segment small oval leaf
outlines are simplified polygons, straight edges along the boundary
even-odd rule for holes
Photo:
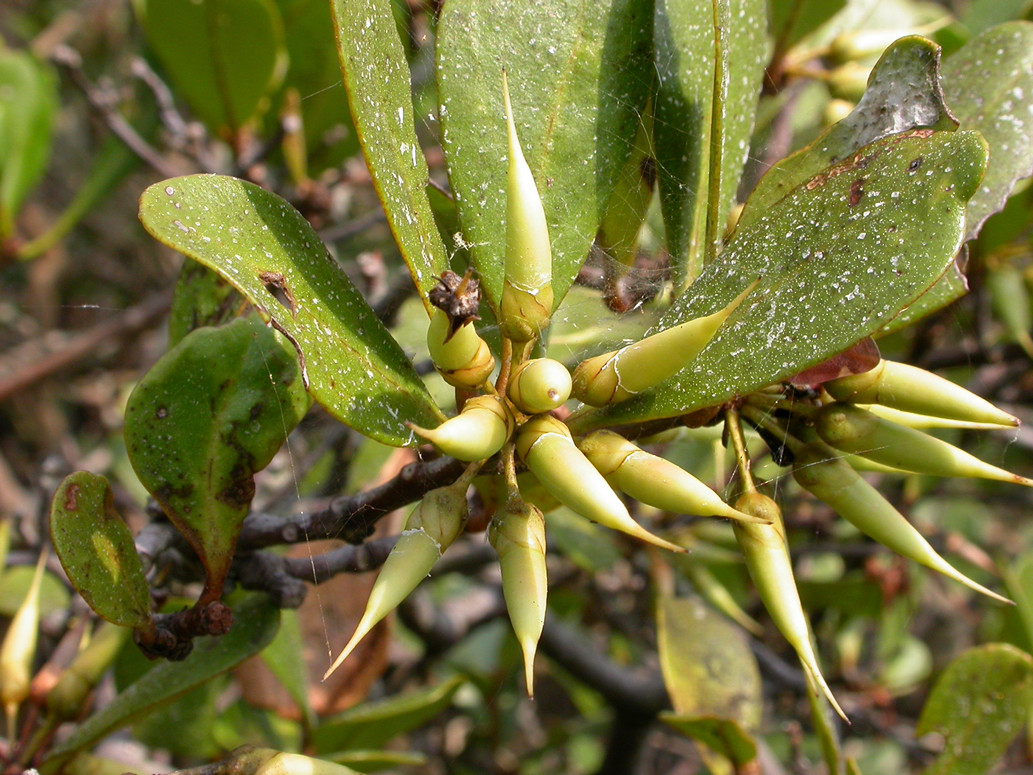
[[[424,427],[436,427],[444,418],[404,353],[321,242],[307,221],[283,199],[257,186],[228,176],[194,175],[169,180],[149,187],[141,198],[140,219],[153,237],[212,269],[231,283],[288,337],[300,354],[309,392],[334,417],[362,433],[397,447],[416,442],[405,421]]]
[[[918,131],[876,142],[839,165],[824,170],[770,208],[751,228],[738,231],[725,250],[661,320],[660,330],[718,311],[759,278],[757,287],[732,314],[699,356],[678,374],[656,388],[614,407],[579,411],[571,427],[581,433],[588,428],[673,416],[722,402],[789,377],[840,353],[880,328],[927,290],[953,261],[965,233],[965,204],[977,187],[986,164],[987,148],[979,133]]]
[[[103,618],[115,624],[138,629],[148,627],[152,619],[151,599],[143,568],[129,529],[115,509],[110,485],[106,478],[81,470],[65,478],[56,491],[51,504],[50,530],[54,548],[71,583],[91,608]]]
[[[219,328],[201,328],[188,335],[147,373],[132,393],[126,407],[125,438],[131,462],[142,484],[154,495],[168,517],[194,548],[208,572],[208,595],[217,600],[233,555],[236,540],[254,494],[253,474],[265,467],[308,408],[308,397],[303,388],[296,357],[291,347],[253,316]]]

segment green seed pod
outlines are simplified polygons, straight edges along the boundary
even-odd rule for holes
[[[507,388],[507,395],[517,408],[528,414],[538,414],[548,412],[562,405],[570,396],[572,383],[570,373],[562,363],[548,358],[539,358],[520,363],[512,372]]]
[[[1007,599],[974,582],[958,571],[937,553],[914,527],[877,490],[869,484],[845,461],[823,445],[809,445],[795,455],[794,476],[798,483],[869,537],[898,554],[939,572],[981,593],[1001,602],[1010,603]]]
[[[500,305],[500,325],[504,336],[518,342],[525,342],[536,338],[548,325],[553,303],[551,243],[545,214],[532,173],[524,158],[515,127],[505,71],[503,71],[503,90],[507,124],[508,152],[505,280]]]
[[[404,600],[430,572],[444,550],[454,542],[464,527],[469,513],[466,499],[467,481],[464,477],[453,485],[428,492],[410,516],[402,533],[387,558],[374,584],[365,610],[350,640],[324,675],[324,680],[338,668],[366,634]]]
[[[40,612],[39,596],[47,553],[44,549],[40,557],[26,596],[12,618],[0,648],[0,697],[7,719],[9,741],[15,740],[14,726],[19,707],[29,695],[32,676],[32,667],[35,656]]]
[[[723,309],[711,315],[689,321],[652,335],[621,349],[590,358],[578,365],[573,376],[573,396],[592,407],[622,402],[676,374],[696,357],[712,339],[718,329],[753,289],[754,283]]]
[[[666,512],[704,516],[716,516],[752,522],[765,522],[757,517],[739,512],[727,504],[711,489],[692,475],[666,459],[646,452],[613,431],[600,430],[588,435],[578,446],[588,459],[613,487],[641,502]]]
[[[924,429],[947,428],[975,430],[1000,430],[1005,427],[997,423],[972,422],[947,418],[926,415],[903,411],[879,404],[868,404],[856,403],[855,405],[884,419],[914,429]]]
[[[445,454],[467,462],[483,460],[497,453],[511,437],[515,429],[515,418],[503,399],[496,396],[485,395],[470,398],[457,416],[447,420],[435,429],[426,429],[410,424],[408,425],[415,433],[431,442]]]
[[[504,596],[511,623],[523,654],[528,695],[533,697],[533,668],[537,645],[543,629],[546,612],[547,584],[545,523],[542,512],[537,508],[524,502],[519,496],[513,496],[503,510],[496,514],[488,529],[488,540],[499,556]]]
[[[61,674],[54,686],[46,693],[47,711],[58,720],[75,719],[80,713],[89,695],[111,665],[131,633],[131,629],[106,622],[102,622],[85,648],[77,654],[71,663]]]
[[[275,752],[253,771],[253,775],[360,775],[357,771],[344,765],[295,753]],[[247,773],[234,773],[234,775],[247,775]]]
[[[780,510],[777,504],[766,496],[756,492],[743,494],[734,505],[738,510],[767,520],[770,524],[732,522],[733,529],[751,577],[765,607],[777,627],[796,652],[813,689],[823,694],[842,719],[846,717],[823,677],[812,644],[810,627],[797,591]]]
[[[840,450],[860,455],[878,463],[908,472],[937,476],[982,478],[1033,486],[1033,481],[988,464],[945,442],[913,429],[882,419],[871,413],[850,404],[834,403],[822,408],[815,417],[815,427],[822,440]]]
[[[447,313],[441,309],[435,309],[431,319],[427,337],[429,351],[436,368],[446,382],[455,387],[473,389],[483,384],[490,376],[495,366],[495,360],[486,341],[479,336],[472,322],[464,323],[452,334]]]
[[[825,383],[824,387],[830,395],[839,401],[857,404],[875,404],[917,414],[969,422],[1013,427],[1019,424],[1017,419],[962,387],[925,370],[906,364],[882,360],[876,367],[867,372],[838,378]]]
[[[652,535],[633,520],[624,504],[602,476],[575,445],[565,424],[549,415],[539,415],[526,422],[518,432],[516,439],[517,452],[544,487],[564,505],[586,518],[604,526],[621,531],[652,544],[674,551],[683,552],[683,548]]]

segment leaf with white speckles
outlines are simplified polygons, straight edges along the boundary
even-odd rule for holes
[[[583,0],[558,4],[533,0],[450,0],[441,10],[436,48],[442,140],[466,242],[488,298],[497,303],[501,293],[505,250],[507,148],[501,82],[502,68],[507,70],[517,133],[543,202],[552,240],[554,304],[559,305],[588,253],[621,168],[631,152],[640,113],[649,96],[653,77],[649,54],[652,36],[651,3],[640,0]]]
[[[978,191],[968,205],[968,238],[974,237],[988,217],[1001,209],[1017,181],[1033,174],[1033,22],[1012,21],[987,30],[969,42],[943,64],[943,87],[947,101],[963,128],[979,130],[987,140],[991,150],[987,173]]]
[[[727,60],[725,84],[715,89],[714,65],[715,57],[715,8],[713,0],[658,0],[655,12],[655,62],[660,85],[656,100],[654,132],[661,206],[672,263],[681,278],[695,278],[701,267],[709,192],[717,190],[720,203],[717,215],[721,230],[734,201],[736,190],[749,148],[756,107],[768,54],[766,5],[764,0],[726,0],[723,4],[728,21],[723,38]],[[726,95],[716,101],[721,105],[720,180],[713,185],[708,181],[711,146],[711,108],[717,92]]]
[[[146,229],[158,240],[218,272],[291,339],[301,355],[309,392],[332,416],[367,435],[394,446],[416,443],[405,424],[408,420],[424,427],[435,427],[443,417],[407,357],[336,262],[331,257],[308,222],[284,200],[252,184],[226,176],[198,175],[172,179],[149,187],[141,198],[140,217]]]
[[[656,388],[614,407],[579,411],[572,423],[574,430],[674,416],[721,403],[786,378],[843,351],[880,328],[927,290],[948,267],[962,244],[965,227],[965,205],[978,186],[986,164],[987,146],[978,132],[917,130],[879,141],[794,189],[746,229],[739,229],[716,262],[711,264],[659,323],[660,330],[720,310],[753,282],[760,281],[692,363]]]
[[[410,72],[405,52],[398,34],[389,0],[331,0],[336,29],[338,53],[353,119],[371,175],[393,234],[429,313],[432,309],[427,296],[442,272],[450,267],[438,232],[425,188],[429,177],[427,165],[415,131]]]
[[[254,494],[254,474],[266,466],[311,404],[304,389],[296,354],[286,341],[253,315],[220,327],[203,327],[190,333],[164,355],[140,381],[127,402],[124,433],[128,455],[137,476],[199,556],[207,572],[206,603],[219,599],[239,533]]]

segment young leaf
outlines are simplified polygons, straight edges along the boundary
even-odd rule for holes
[[[721,402],[791,376],[846,349],[885,324],[932,285],[951,263],[965,234],[965,203],[976,189],[986,163],[987,147],[978,133],[920,130],[874,143],[847,160],[816,175],[777,203],[749,229],[739,230],[724,251],[661,320],[661,330],[719,310],[759,277],[759,284],[717,332],[711,342],[689,366],[653,390],[609,409],[579,412],[571,427],[576,433],[607,424],[674,416]]]
[[[9,236],[13,230],[15,217],[24,199],[45,168],[50,155],[51,131],[58,102],[55,78],[50,69],[39,62],[27,52],[4,49],[0,44],[0,237]]]
[[[56,491],[51,504],[50,531],[55,550],[71,583],[91,608],[103,618],[115,624],[136,629],[148,627],[153,619],[149,587],[129,529],[115,509],[110,485],[104,477],[80,470],[65,478]]]
[[[250,183],[223,176],[199,175],[176,178],[149,187],[141,198],[140,217],[146,229],[159,240],[221,274],[289,338],[302,357],[302,370],[310,393],[333,417],[367,435],[395,447],[415,443],[406,421],[430,428],[444,419],[405,354],[319,240],[309,223],[282,199]]]
[[[497,304],[502,293],[506,221],[507,138],[502,100],[502,69],[507,71],[516,131],[542,200],[552,240],[554,308],[562,300],[587,255],[621,169],[631,152],[639,115],[648,98],[653,77],[649,54],[652,33],[651,4],[642,0],[584,0],[567,3],[543,3],[531,0],[453,0],[442,7],[437,30],[437,75],[442,143],[466,241],[488,299]]]
[[[253,316],[219,328],[200,328],[183,339],[138,383],[126,406],[125,437],[130,460],[139,478],[201,558],[208,575],[205,602],[219,598],[240,529],[254,493],[253,474],[266,466],[308,407],[297,360],[290,346]]]
[[[948,103],[964,129],[976,129],[984,135],[992,150],[984,181],[968,205],[967,239],[973,238],[987,218],[1001,209],[1017,181],[1033,173],[1033,22],[1013,21],[991,28],[972,40],[945,62],[943,69],[944,92]]]
[[[757,100],[768,54],[766,38],[766,4],[761,0],[661,0],[655,10],[655,63],[659,79],[654,128],[660,200],[672,262],[682,281],[694,278],[700,271],[705,248],[704,239],[708,205],[713,194],[718,198],[712,218],[716,218],[719,234],[723,232],[749,148]],[[719,180],[709,181],[712,151],[720,153]],[[712,136],[712,107],[718,107],[718,125],[721,136],[716,142]],[[715,62],[721,60],[724,78],[715,78]],[[715,42],[715,28],[722,32]],[[719,9],[724,22],[719,24]]]
[[[1012,740],[1024,726],[1033,700],[1033,657],[1007,644],[987,644],[967,651],[952,662],[938,681],[927,701],[917,725],[916,735],[937,731],[946,738],[945,748],[936,761],[924,771],[922,775],[982,775],[996,763]]]
[[[278,10],[272,0],[134,0],[134,6],[150,45],[175,84],[178,92],[213,133],[229,140],[255,115],[263,98],[282,77],[286,63],[282,25]]]
[[[67,760],[77,751],[89,749],[98,741],[120,728],[147,715],[154,710],[234,667],[263,649],[272,639],[278,627],[279,609],[264,594],[251,594],[233,608],[234,625],[226,635],[199,639],[190,655],[181,662],[163,662],[153,667],[100,711],[95,713],[77,727],[71,735],[52,749],[40,769],[41,775],[56,775]]]
[[[391,228],[429,313],[432,308],[426,297],[442,272],[449,268],[443,245],[438,234],[425,187],[428,179],[428,169],[415,131],[409,67],[404,49],[398,36],[390,2],[386,0],[332,0],[339,58],[353,118],[372,178]]]

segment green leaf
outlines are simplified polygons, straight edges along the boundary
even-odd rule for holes
[[[371,750],[351,751],[333,757],[334,762],[350,767],[358,772],[369,773],[389,769],[393,772],[403,767],[427,767],[428,759],[426,755],[416,752]]]
[[[397,32],[390,2],[386,0],[332,0],[339,58],[353,118],[372,178],[394,236],[429,313],[432,309],[426,296],[448,264],[425,189],[428,179],[428,168],[415,131],[410,74],[405,52]]]
[[[146,229],[157,239],[221,274],[285,334],[299,352],[309,392],[333,417],[363,433],[393,446],[416,443],[413,433],[405,426],[407,420],[424,427],[436,427],[443,418],[406,356],[301,215],[280,198],[252,184],[225,176],[199,175],[172,179],[147,188],[141,199],[140,217]]]
[[[305,725],[311,726],[314,719],[313,711],[309,702],[307,669],[305,661],[297,658],[305,649],[296,610],[285,609],[281,613],[281,624],[276,637],[261,654],[261,659],[284,688],[300,710]]]
[[[466,241],[487,297],[497,304],[501,294],[505,257],[507,146],[501,83],[502,69],[507,71],[517,134],[542,200],[552,240],[554,305],[558,306],[586,257],[623,164],[630,155],[641,110],[646,103],[653,78],[649,55],[652,37],[651,3],[640,0],[583,0],[565,3],[544,3],[533,0],[454,0],[443,5],[437,29],[437,79],[442,143]]]
[[[228,140],[255,116],[264,98],[281,79],[286,63],[282,25],[277,8],[270,0],[134,0],[134,7],[147,36],[148,42],[176,86],[176,90],[214,134]]]
[[[664,722],[740,765],[756,758],[756,746],[749,733],[758,729],[762,707],[761,684],[758,666],[740,630],[696,598],[678,598],[662,596],[657,603],[657,635],[661,668],[675,713],[661,716]]]
[[[763,0],[724,0],[716,5],[712,0],[663,0],[657,3],[655,19],[655,63],[659,79],[654,129],[660,199],[671,259],[682,282],[699,275],[705,250],[704,237],[708,205],[712,192],[718,195],[715,212],[720,234],[735,198],[736,189],[747,155],[764,68],[767,63],[766,6]],[[726,66],[724,82],[715,84],[715,12],[719,7],[726,16],[721,40],[721,54]],[[712,148],[721,152],[719,181],[708,180]],[[720,143],[712,142],[712,105],[719,105]]]
[[[168,517],[196,551],[208,573],[207,597],[217,599],[231,562],[239,531],[254,495],[254,473],[265,467],[309,406],[295,353],[286,342],[252,315],[219,328],[201,328],[188,335],[153,367],[132,392],[126,407],[125,438],[130,460],[142,484],[152,493]]]
[[[233,610],[234,625],[225,636],[198,638],[193,650],[185,660],[178,662],[162,662],[151,669],[116,697],[112,702],[80,724],[71,735],[53,749],[40,769],[41,775],[56,775],[62,764],[74,752],[87,749],[106,736],[236,666],[265,647],[272,639],[277,629],[279,610],[266,595],[252,594],[245,597]]]
[[[242,301],[232,285],[214,271],[195,261],[184,261],[174,291],[169,323],[169,348],[174,347],[189,333],[201,327],[222,325],[235,318]]]
[[[702,353],[681,372],[654,389],[621,404],[601,410],[579,410],[571,426],[578,432],[604,425],[673,416],[722,402],[786,378],[841,352],[884,325],[931,286],[951,263],[964,238],[965,204],[978,185],[986,162],[987,149],[979,133],[918,131],[881,140],[796,188],[747,229],[740,229],[721,255],[661,320],[660,330],[719,310],[756,280],[759,284],[718,331]]]
[[[317,755],[326,755],[349,749],[371,749],[380,747],[395,736],[422,726],[449,707],[456,692],[466,682],[463,676],[455,676],[432,688],[397,697],[361,704],[329,720],[313,732],[312,743]]]
[[[963,128],[978,130],[984,135],[991,149],[990,159],[982,185],[969,203],[967,238],[975,237],[987,217],[1002,209],[1017,180],[1033,174],[1033,22],[1014,21],[991,28],[972,40],[943,64],[943,82],[946,99]]]
[[[24,601],[35,577],[35,568],[29,564],[5,568],[0,577],[0,616],[12,618]],[[66,584],[50,572],[44,572],[40,584],[40,617],[44,618],[52,614],[66,615],[71,601],[71,595]]]
[[[1011,646],[1003,644],[989,644],[968,650],[950,664],[935,686],[923,710],[916,729],[918,736],[937,731],[946,738],[944,751],[930,767],[923,771],[923,775],[982,775],[995,764],[1024,725],[1033,703],[1033,657]]]
[[[821,26],[846,6],[846,0],[770,0],[771,30],[774,36],[776,52],[785,52]]]
[[[843,161],[865,146],[889,136],[918,128],[953,130],[958,126],[945,105],[940,82],[940,48],[930,40],[915,35],[898,40],[886,50],[873,69],[864,96],[846,118],[832,126],[810,144],[773,165],[761,179],[748,199],[738,224],[738,229],[746,229],[763,217],[775,203],[825,168]]]
[[[129,529],[115,509],[111,487],[104,477],[80,470],[65,478],[56,491],[51,504],[50,531],[55,550],[71,583],[87,603],[98,615],[115,624],[136,628],[148,627],[153,620],[150,593],[142,565]]]
[[[45,169],[50,155],[52,126],[58,106],[56,80],[50,68],[42,64],[26,51],[9,50],[0,46],[0,238],[10,235],[13,231],[15,218],[25,198]]]

